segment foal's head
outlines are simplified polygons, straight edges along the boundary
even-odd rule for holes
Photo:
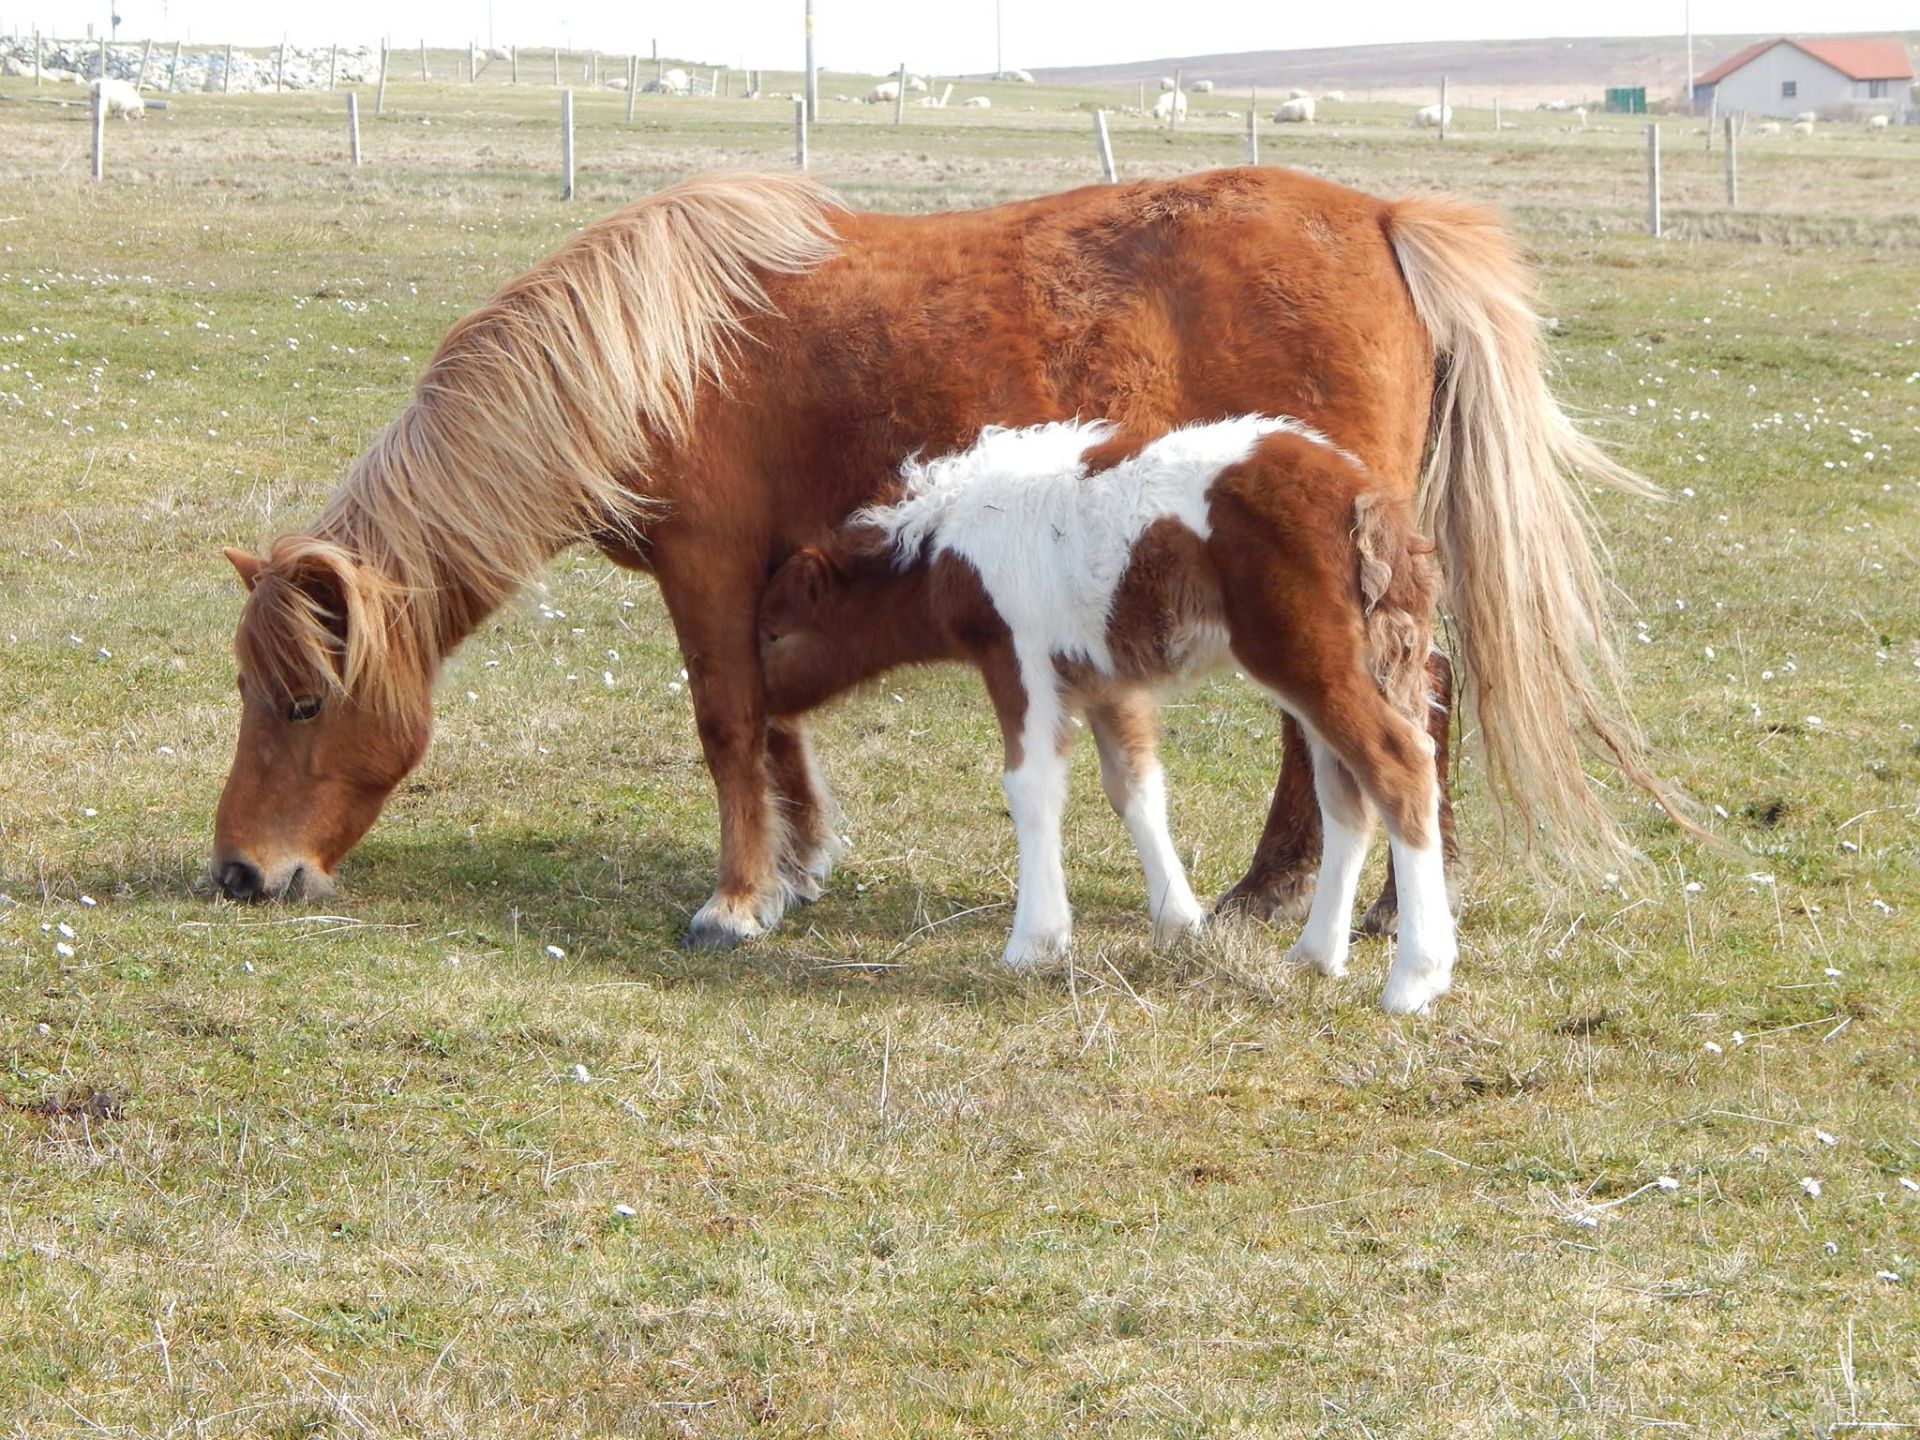
[[[791,714],[811,709],[896,665],[938,658],[937,620],[929,611],[925,564],[896,565],[891,540],[874,527],[855,525],[838,532],[824,547],[806,546],[791,556],[770,579],[759,608],[759,634],[768,708],[773,714]]]
[[[235,757],[216,812],[213,874],[228,897],[246,900],[323,894],[330,888],[331,872],[376,819],[388,794],[425,754],[430,729],[429,679],[404,620],[406,598],[335,545],[306,537],[283,537],[264,558],[232,549],[226,552],[248,592],[235,641],[243,712]]]

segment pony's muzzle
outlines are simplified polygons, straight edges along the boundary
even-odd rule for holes
[[[224,895],[231,900],[249,902],[264,898],[266,891],[264,876],[259,868],[246,860],[237,859],[225,862],[218,869],[216,879]]]

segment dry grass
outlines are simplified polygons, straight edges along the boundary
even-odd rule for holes
[[[1443,150],[1385,110],[1266,140],[1264,154],[1386,191],[1437,183],[1508,205],[1547,266],[1567,391],[1621,456],[1676,492],[1670,507],[1603,502],[1624,590],[1641,608],[1626,647],[1642,718],[1668,772],[1719,817],[1731,854],[1702,853],[1620,798],[1649,867],[1608,890],[1539,894],[1503,866],[1471,767],[1461,803],[1472,864],[1460,989],[1430,1021],[1390,1022],[1371,1008],[1386,957],[1363,949],[1350,981],[1313,983],[1278,966],[1286,935],[1232,930],[1167,956],[1148,950],[1126,842],[1082,770],[1067,838],[1083,943],[1071,974],[1020,981],[995,972],[1013,861],[988,713],[965,675],[905,676],[833,715],[822,739],[857,848],[827,897],[766,944],[722,958],[672,948],[712,871],[712,812],[670,633],[648,584],[575,556],[459,653],[445,678],[436,750],[346,870],[328,909],[235,910],[194,893],[235,717],[227,640],[239,599],[217,547],[311,515],[454,318],[588,217],[687,169],[782,161],[790,141],[783,107],[645,101],[633,133],[612,97],[582,104],[583,204],[552,198],[548,93],[395,87],[358,176],[345,173],[335,103],[311,97],[195,101],[114,134],[114,185],[87,190],[79,112],[0,102],[0,399],[8,440],[0,585],[0,1433],[16,1436],[903,1434],[1296,1435],[1835,1434],[1920,1420],[1917,1049],[1920,637],[1913,600],[1920,431],[1920,264],[1894,204],[1914,194],[1920,144],[1842,136],[1750,149],[1749,214],[1711,208],[1717,160],[1669,149],[1679,240],[1639,238],[1636,128],[1464,133]],[[996,90],[996,110],[890,124],[838,110],[814,148],[823,175],[857,203],[922,208],[1040,191],[1089,177],[1082,95]],[[1231,881],[1257,832],[1274,754],[1274,715],[1225,679],[1171,711],[1174,821],[1203,887]],[[1117,138],[1129,174],[1233,159],[1234,124],[1222,118],[1167,139],[1127,121]]]

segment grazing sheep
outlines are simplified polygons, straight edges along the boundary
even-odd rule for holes
[[[1870,116],[1866,123],[1868,130],[1884,130],[1890,128],[1890,116],[1883,114]]]
[[[1562,99],[1542,101],[1536,106],[1537,110],[1547,112],[1569,112],[1573,107],[1570,101]]]
[[[1451,125],[1453,121],[1452,106],[1442,106],[1436,103],[1424,107],[1417,111],[1410,122],[1411,128],[1437,128]]]
[[[1171,92],[1160,96],[1151,107],[1151,113],[1155,119],[1165,120],[1170,114],[1183,119],[1187,115],[1188,101],[1185,92]]]
[[[1796,120],[1791,127],[1794,135],[1802,137],[1811,137],[1815,132],[1815,125],[1813,121],[1807,120]]]
[[[1307,99],[1311,98],[1309,91],[1303,88],[1294,87],[1289,90],[1289,99]]]
[[[485,52],[485,58],[490,61],[499,61],[503,62],[510,61],[511,57],[510,52],[506,47],[489,47]]]
[[[642,87],[644,92],[678,95],[690,94],[691,81],[687,71],[678,67],[666,69],[657,79],[646,82]]]
[[[907,89],[909,93],[918,93],[925,94],[928,90],[928,83],[923,77],[909,75],[907,82]]]
[[[1193,89],[1196,93],[1207,94],[1213,93],[1215,89],[1215,83],[1211,80],[1204,79],[1194,82]]]
[[[1315,102],[1310,96],[1286,100],[1274,113],[1274,120],[1278,123],[1313,123],[1315,116]]]
[[[898,98],[900,93],[899,81],[895,80],[888,80],[875,85],[864,98],[864,103],[870,104],[895,102]]]
[[[1776,122],[1765,122],[1756,126],[1755,133],[1761,136],[1778,136],[1781,132],[1781,125]]]
[[[1324,102],[1344,103],[1346,97],[1343,90],[1328,90],[1320,98]]]
[[[1176,88],[1174,78],[1167,76],[1162,76],[1159,81],[1159,89],[1163,92],[1172,92]]]
[[[135,87],[125,80],[109,77],[95,80],[89,85],[89,93],[99,98],[109,116],[121,116],[129,120],[144,116],[146,109],[145,102]]]
[[[991,98],[984,96],[972,96],[962,101],[962,108],[977,108],[982,109],[991,108]]]
[[[1006,72],[1006,78],[1014,83],[1027,84],[1035,83],[1034,78],[1030,72],[1020,69],[1016,69]]]
[[[1812,125],[1818,120],[1817,112],[1807,111],[1796,114],[1793,118],[1794,123]]]

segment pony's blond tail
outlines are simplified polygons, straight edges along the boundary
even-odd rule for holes
[[[1391,205],[1385,225],[1415,309],[1431,336],[1438,363],[1429,456],[1419,507],[1418,526],[1438,541],[1445,573],[1445,592],[1467,672],[1463,696],[1479,728],[1490,777],[1505,817],[1519,823],[1530,858],[1537,837],[1560,859],[1590,873],[1632,858],[1632,847],[1591,786],[1582,764],[1581,729],[1608,763],[1654,798],[1683,826],[1700,834],[1649,771],[1640,736],[1624,704],[1621,667],[1610,634],[1605,577],[1586,528],[1588,510],[1579,477],[1639,496],[1658,497],[1659,490],[1615,462],[1576,429],[1550,392],[1529,270],[1493,215],[1450,199],[1418,198]]]

